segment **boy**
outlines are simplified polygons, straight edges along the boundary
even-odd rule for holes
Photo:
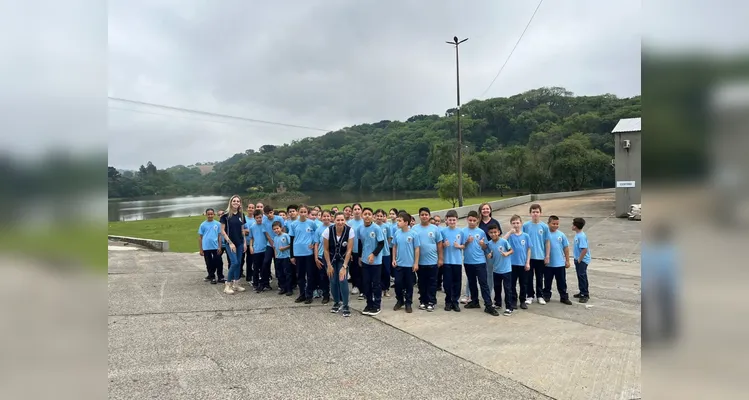
[[[291,270],[290,257],[291,239],[289,235],[282,230],[282,222],[276,221],[272,223],[272,228],[275,234],[274,240],[275,257],[277,265],[277,270],[281,273],[277,275],[280,285],[283,281],[282,291],[278,294],[284,294],[287,296],[293,296],[293,289],[291,285]]]
[[[423,207],[419,209],[419,216],[421,224],[413,228],[414,232],[419,235],[420,248],[418,262],[418,269],[417,273],[418,277],[419,297],[420,304],[418,309],[433,312],[436,304],[437,278],[438,269],[442,267],[443,263],[443,240],[441,234],[440,229],[431,222],[431,213],[428,207]]]
[[[354,235],[360,239],[361,256],[359,259],[359,265],[362,269],[362,290],[366,299],[367,304],[361,314],[374,316],[381,312],[381,296],[382,294],[380,281],[382,272],[382,251],[385,245],[385,237],[384,239],[382,228],[373,222],[373,210],[366,206],[362,211],[363,222],[358,228]]]
[[[221,229],[220,223],[214,219],[215,211],[211,207],[205,210],[206,221],[202,222],[198,230],[199,239],[198,242],[200,255],[204,257],[208,274],[204,281],[210,281],[211,284],[217,284],[216,274],[218,274],[218,282],[225,282],[223,274],[223,263],[219,251],[218,237]]]
[[[579,293],[572,296],[578,298],[580,303],[587,303],[589,299],[589,286],[587,274],[587,269],[591,259],[591,255],[588,244],[587,236],[583,231],[586,221],[582,218],[578,217],[573,219],[573,224],[572,228],[575,233],[573,254],[579,289]]]
[[[300,291],[300,296],[294,302],[309,304],[313,302],[313,292],[320,280],[319,274],[319,270],[315,262],[316,257],[314,253],[315,244],[317,240],[316,234],[317,224],[308,218],[309,208],[305,205],[301,205],[297,207],[298,213],[298,218],[294,222],[290,224],[289,233],[292,244],[290,258],[293,270],[296,265],[298,286]]]
[[[281,209],[278,213],[278,216],[283,219],[284,223],[288,221],[288,216],[286,212],[282,210]]]
[[[283,281],[284,274],[282,269],[280,269],[279,263],[275,260],[274,239],[277,236],[273,227],[274,222],[279,222],[279,223],[283,229],[284,219],[280,216],[274,215],[274,209],[269,205],[265,205],[263,209],[265,216],[263,219],[263,225],[266,231],[267,245],[263,262],[263,270],[269,277],[270,275],[271,262],[273,262],[275,269],[275,274],[278,281],[278,294],[282,295],[286,293],[285,289],[286,285]]]
[[[390,225],[387,221],[387,215],[383,209],[379,209],[375,211],[375,223],[379,226],[383,233],[383,237],[385,242],[382,251],[382,263],[381,280],[380,278],[381,285],[382,297],[389,297],[390,280],[391,270],[390,272],[392,260],[391,255],[392,233]]]
[[[499,226],[492,224],[487,227],[491,241],[488,243],[489,253],[487,256],[492,265],[494,285],[494,308],[501,308],[502,304],[502,292],[504,289],[505,299],[505,307],[504,316],[511,316],[514,306],[511,302],[511,287],[512,267],[510,257],[514,252],[509,242],[505,239],[500,237]]]
[[[462,230],[456,227],[458,218],[458,213],[454,210],[449,210],[446,214],[447,227],[442,229],[441,233],[443,240],[443,265],[441,269],[443,272],[445,299],[444,311],[451,311],[460,312],[459,301],[462,283],[462,269],[463,257]]]
[[[529,209],[531,220],[526,222],[523,226],[523,232],[527,233],[530,238],[531,244],[531,259],[529,264],[530,269],[526,274],[526,285],[527,295],[526,304],[530,305],[536,297],[539,304],[545,304],[545,300],[542,295],[543,289],[545,266],[549,263],[550,253],[550,245],[549,226],[539,220],[542,212],[540,204],[532,204]],[[534,289],[533,281],[534,275],[536,280]]]
[[[435,226],[440,227],[441,225],[442,220],[440,216],[439,215],[435,215],[433,218],[433,223],[434,221]]]
[[[557,288],[560,296],[560,300],[563,304],[570,305],[572,304],[568,297],[566,279],[566,269],[570,267],[569,260],[569,243],[564,233],[558,230],[559,226],[559,217],[552,215],[548,219],[550,243],[549,262],[544,272],[544,286],[543,297],[546,302],[550,301],[551,297],[551,288],[552,280],[556,280]]]
[[[507,239],[513,249],[511,257],[512,271],[512,299],[513,309],[517,309],[518,301],[521,309],[527,309],[528,305],[526,304],[527,288],[525,281],[526,274],[530,271],[530,261],[532,245],[529,235],[522,231],[522,218],[518,215],[513,215],[510,220],[512,230],[505,235],[505,239]],[[520,287],[518,296],[518,282]]]
[[[248,222],[249,233],[248,237],[249,241],[248,247],[251,258],[247,259],[251,261],[251,274],[252,284],[257,293],[267,290],[271,290],[269,283],[269,277],[264,269],[265,255],[268,242],[265,228],[263,224],[263,210],[256,210],[253,212],[254,222]]]
[[[324,256],[324,238],[323,233],[329,230],[331,224],[332,214],[328,209],[320,213],[320,219],[321,223],[316,232],[317,240],[315,244],[316,264],[320,272],[319,296],[323,297],[322,304],[326,304],[329,302],[330,294],[330,281],[327,272],[327,265]]]
[[[464,254],[464,264],[472,301],[465,305],[466,309],[480,308],[479,299],[479,286],[484,302],[484,312],[494,316],[499,316],[498,311],[492,307],[492,302],[487,280],[487,262],[485,252],[487,248],[486,241],[486,235],[482,229],[478,228],[479,217],[477,211],[470,211],[467,215],[468,227],[463,229],[463,236],[462,243],[465,247]]]
[[[398,312],[405,304],[405,309],[406,313],[412,313],[412,306],[414,271],[418,271],[419,247],[419,235],[410,230],[411,215],[405,212],[399,212],[397,219],[398,230],[394,235],[392,256],[393,260],[391,264],[395,271],[395,277],[396,303],[393,310]]]

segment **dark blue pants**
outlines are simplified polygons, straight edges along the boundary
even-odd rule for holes
[[[314,260],[312,255],[308,256],[296,256],[295,259],[296,266],[295,270],[296,278],[296,283],[299,289],[300,297],[307,297],[307,282],[308,268],[315,268],[314,264]],[[313,287],[310,287],[310,294],[308,298],[312,298],[312,293]],[[291,268],[294,270],[294,267]]]
[[[381,309],[381,299],[382,293],[381,286],[382,264],[374,265],[370,265],[362,262],[362,290],[365,296],[368,308]]]
[[[445,304],[458,304],[461,293],[462,279],[462,265],[458,264],[444,264],[441,269],[443,272],[443,283],[445,295]]]
[[[521,302],[525,302],[527,297],[526,275],[525,266],[517,265],[512,265],[512,274],[511,302],[514,310],[518,304],[518,300]],[[519,294],[518,291],[518,283],[519,285]]]
[[[395,284],[396,298],[397,302],[407,305],[411,305],[413,297],[414,275],[412,267],[404,267],[398,266],[394,268],[395,270]]]
[[[265,281],[264,282],[269,285],[271,274],[271,263],[274,262],[274,253],[272,247],[267,247],[264,253],[264,257],[262,263],[262,267],[260,275],[261,282]],[[278,274],[276,271],[276,277]]]
[[[382,258],[382,262],[381,277],[380,281],[381,285],[381,291],[388,291],[390,287],[391,265],[392,259],[390,255],[384,256],[383,254]]]
[[[362,268],[359,264],[360,254],[352,252],[349,268],[350,281],[353,287],[358,288],[361,292],[362,288]]]
[[[505,308],[510,310],[514,309],[514,303],[511,301],[512,297],[512,272],[508,272],[506,273],[493,273],[494,289],[494,304],[500,308],[502,305],[502,293],[504,290]]]
[[[437,277],[438,269],[437,265],[419,265],[417,273],[418,277],[419,298],[420,304],[429,305],[435,305],[437,302],[436,296],[437,282]]]
[[[258,287],[258,286],[263,287],[268,284],[267,276],[265,281],[263,281],[263,269],[264,261],[266,256],[264,251],[262,252],[256,252],[252,256],[252,268],[251,272],[253,286]]]
[[[485,307],[488,307],[492,305],[492,301],[487,282],[487,267],[485,262],[481,264],[465,264],[465,269],[472,301],[474,303],[478,303],[479,295],[479,287],[481,292],[481,297],[483,298]]]
[[[395,278],[395,267],[392,267],[392,261],[393,247],[390,247],[391,261],[389,265],[390,276],[394,278]]]
[[[218,254],[218,249],[212,250],[204,250],[204,258],[206,265],[208,276],[211,279],[216,279],[216,277],[220,280],[224,279],[223,270],[223,263],[222,259]]]
[[[529,263],[530,265],[530,271],[526,271],[526,290],[528,298],[533,298],[537,296],[542,297],[544,292],[545,272],[546,268],[544,260],[539,260],[531,259]],[[535,277],[535,287],[534,284],[534,275]]]
[[[309,256],[297,257],[297,264],[299,264],[300,257],[306,259],[304,267],[305,272],[306,284],[305,291],[304,291],[306,299],[313,299],[314,290],[317,289],[321,279],[321,270],[317,266],[315,260],[316,256]],[[302,268],[301,264],[299,267]]]
[[[319,287],[322,291],[322,298],[330,298],[330,279],[327,273],[327,266],[324,258],[319,258],[322,265],[322,269],[318,270],[320,273]]]
[[[281,290],[286,288],[286,282],[283,282],[286,278],[285,274],[278,260],[275,256],[275,250],[269,246],[270,247],[266,247],[266,250],[264,262],[264,269],[267,264],[267,269],[270,270],[270,262],[272,261],[274,265],[275,274],[278,286]]]
[[[556,280],[556,285],[560,296],[560,300],[567,300],[568,298],[566,278],[566,268],[562,266],[563,267],[546,267],[544,271],[544,286],[543,297],[547,302],[551,297],[551,288],[552,280]]]
[[[293,288],[291,285],[291,274],[292,272],[290,260],[289,258],[275,258],[276,268],[276,272],[279,283],[279,287],[288,292],[292,292]]]
[[[581,297],[589,297],[589,285],[587,273],[588,264],[584,262],[579,262],[575,259],[575,266],[578,282],[579,289]]]

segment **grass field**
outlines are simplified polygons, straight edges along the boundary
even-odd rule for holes
[[[204,217],[200,216],[187,217],[167,218],[122,222],[110,222],[108,232],[112,235],[135,237],[169,241],[170,250],[174,252],[198,252],[198,242],[197,230]],[[416,199],[393,201],[386,201],[362,203],[363,206],[374,209],[381,208],[387,211],[394,207],[415,214],[420,207],[427,207],[434,211],[452,208],[452,204],[437,198],[425,198],[423,199]],[[464,205],[477,205],[483,202],[492,201],[501,199],[495,197],[487,197],[465,198]],[[323,208],[328,208],[332,205],[323,205]],[[336,205],[342,209],[343,205]]]

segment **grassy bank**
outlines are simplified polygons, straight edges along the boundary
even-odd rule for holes
[[[204,217],[199,216],[191,217],[167,218],[124,222],[109,222],[109,234],[115,235],[165,240],[169,241],[170,250],[176,252],[197,252],[197,230]],[[394,207],[415,214],[420,207],[427,207],[433,210],[439,210],[451,208],[451,203],[435,198],[426,198],[422,199],[416,199],[392,201],[384,201],[363,203],[363,206],[375,209],[380,208],[387,210]],[[483,202],[499,200],[496,196],[492,197],[465,198],[465,205],[477,205]],[[333,204],[323,205],[323,208],[331,208]],[[341,210],[344,205],[336,204]]]

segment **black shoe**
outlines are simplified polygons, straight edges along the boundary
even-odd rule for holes
[[[409,304],[405,306],[405,309],[406,313],[412,313],[413,311],[412,306]]]
[[[282,289],[279,289],[277,294],[280,295],[282,295],[286,293],[286,291]]]
[[[579,293],[575,294],[572,296],[575,298],[580,298],[581,296],[581,294]]]
[[[255,292],[259,294],[260,292],[261,294],[263,290],[262,287],[257,287],[255,290]]]
[[[445,311],[452,311],[453,307],[453,304],[451,303],[447,303],[444,308]]]
[[[404,304],[400,302],[396,302],[396,303],[393,308],[393,311],[397,311],[401,309],[404,305]]]
[[[284,294],[288,297],[293,296],[293,291],[289,291]]]
[[[328,304],[330,300],[330,297],[328,296],[324,296],[322,300],[322,304]]]
[[[219,278],[218,281],[218,283],[224,283],[227,281],[223,278]]]
[[[483,311],[493,316],[499,316],[499,313],[494,307],[490,306],[486,306]]]
[[[550,302],[551,297],[546,298],[545,296],[544,299],[547,304],[548,303]]]
[[[587,303],[589,299],[590,298],[586,296],[584,297],[580,297],[579,300],[580,303]]]
[[[562,299],[564,300],[560,300],[560,302],[567,305],[571,305],[573,303],[568,299]]]
[[[245,277],[244,273],[240,273],[240,279]]]
[[[351,315],[349,308],[345,306],[346,307],[343,307],[342,315],[345,317],[350,317],[350,313]]]
[[[365,315],[370,315],[371,310],[369,306],[367,306],[362,310],[362,314]]]
[[[313,300],[312,298],[307,298],[304,300],[304,304],[312,304]]]
[[[342,306],[338,303],[335,303],[332,307],[330,311],[332,313],[338,313],[340,311],[341,307]]]
[[[460,303],[454,303],[452,306],[452,311],[459,312],[461,311],[459,304]]]
[[[528,308],[527,304],[523,301],[524,302],[520,302],[520,308],[523,309],[528,309]]]
[[[215,279],[213,279],[209,282],[212,284],[217,284],[217,280]]]
[[[210,277],[210,276],[206,276],[204,279],[204,281],[209,281],[213,279]]]
[[[295,299],[295,303],[301,303],[305,301],[306,299],[306,297],[302,295],[300,295]]]
[[[469,309],[475,309],[480,308],[480,305],[478,301],[474,301],[476,302],[471,302],[465,305],[464,308]]]
[[[369,314],[367,315],[373,316],[378,315],[381,311],[381,309],[379,308],[371,308]]]

